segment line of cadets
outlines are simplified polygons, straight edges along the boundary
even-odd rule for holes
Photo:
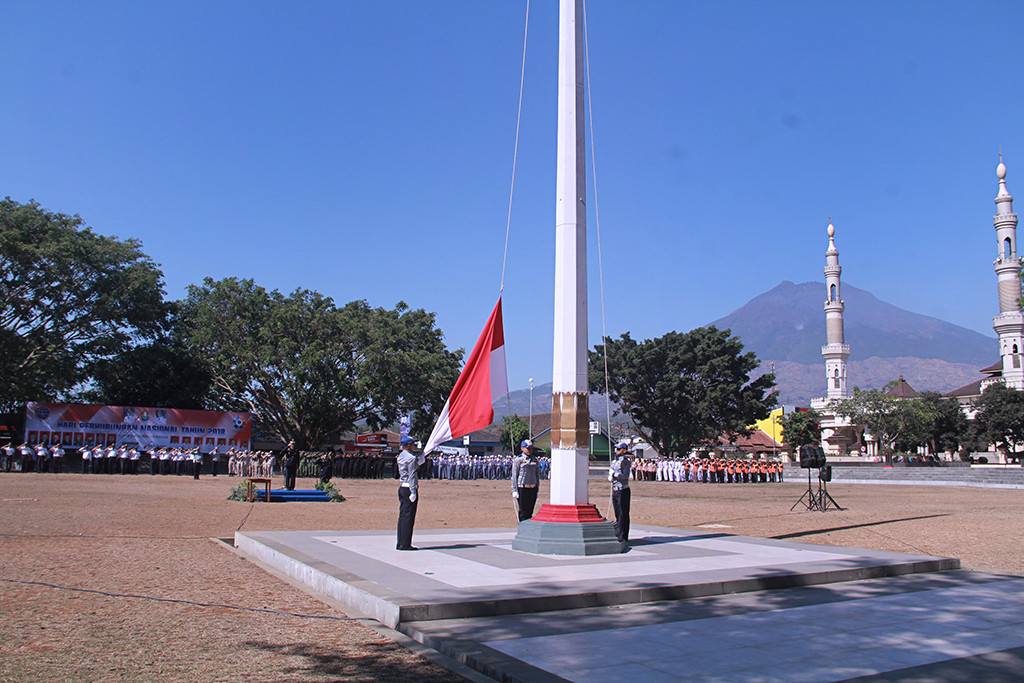
[[[26,443],[17,448],[9,444],[0,449],[0,470],[7,472],[18,470],[22,472],[62,473],[65,450],[59,443],[49,446],[41,444],[30,445]],[[92,446],[83,446],[77,449],[81,457],[81,473],[86,474],[139,474],[139,461],[145,452],[133,446],[98,445]],[[195,475],[197,469],[202,467],[203,455],[197,447],[192,449],[170,448],[152,449],[148,454],[151,474]],[[215,451],[211,456],[214,469],[220,459]]]
[[[434,456],[429,459],[432,463],[432,477],[438,479],[463,480],[485,479],[490,480],[508,480],[512,475],[514,456],[507,454],[503,455],[475,456],[447,455]],[[548,479],[550,475],[550,458],[540,456],[537,460],[539,479]]]
[[[783,465],[780,461],[701,458],[671,458],[669,459],[637,459],[633,464],[632,472],[634,480],[709,483],[774,483],[783,481]]]
[[[37,471],[44,473],[48,472],[59,473],[63,472],[63,460],[65,453],[63,447],[59,444],[48,446],[41,444],[30,445],[25,443],[17,447],[9,443],[0,450],[0,471],[9,472],[16,470],[27,472]]]
[[[772,483],[784,481],[782,462],[706,458],[639,458],[632,463],[633,480],[711,483]],[[437,455],[427,459],[421,470],[420,477],[453,480],[502,480],[511,477],[513,455],[470,456],[454,455]],[[7,472],[18,469],[24,472],[62,472],[65,452],[61,445],[46,446],[42,444],[30,445],[26,443],[18,447],[9,444],[0,450],[0,470]],[[82,456],[82,473],[137,474],[141,452],[135,447],[98,446],[78,448]],[[198,449],[161,448],[150,451],[150,474],[194,476],[197,465],[201,468],[203,455]],[[342,478],[383,478],[385,459],[379,454],[340,454],[333,457],[333,475]],[[272,476],[275,455],[268,451],[248,451],[232,448],[226,453],[229,476]],[[550,475],[550,459],[542,456],[538,459],[540,479],[548,479]],[[215,477],[221,456],[215,448],[209,456]],[[307,456],[319,454],[303,453]]]

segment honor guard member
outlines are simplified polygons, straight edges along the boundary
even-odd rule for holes
[[[396,459],[400,484],[398,495],[400,504],[397,531],[397,542],[396,549],[402,551],[418,550],[412,544],[412,537],[417,507],[418,493],[418,469],[425,461],[425,454],[416,455],[413,451],[415,444],[414,440],[408,436],[403,436],[401,440],[401,449]]]
[[[539,474],[538,462],[531,440],[522,440],[521,445],[521,454],[513,458],[511,477],[513,498],[518,500],[518,518],[520,522],[532,518],[538,494]]]
[[[16,450],[12,443],[8,442],[3,449],[3,464],[5,472],[11,472],[13,467]]]
[[[49,471],[49,467],[51,454],[48,448],[40,443],[35,445],[36,463],[36,468],[38,472],[45,473]]]
[[[618,444],[615,448],[615,456],[611,464],[608,477],[612,484],[612,504],[616,519],[616,528],[619,538],[628,543],[630,520],[630,512],[631,494],[629,483],[631,464],[629,456],[629,446],[624,442]]]
[[[57,443],[50,447],[52,470],[55,473],[62,473],[63,459],[65,452],[61,444]]]
[[[17,449],[20,456],[20,472],[26,472],[33,471],[34,467],[34,450],[26,443],[24,443]]]

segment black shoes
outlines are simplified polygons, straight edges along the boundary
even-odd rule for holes
[[[413,551],[418,550],[418,548],[413,546],[396,546],[396,550],[403,551]]]

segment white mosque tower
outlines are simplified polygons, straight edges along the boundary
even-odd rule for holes
[[[843,315],[844,303],[840,295],[840,277],[842,269],[838,259],[839,253],[834,244],[835,229],[830,218],[827,232],[829,239],[829,245],[826,254],[826,264],[824,269],[827,297],[824,307],[826,315],[826,344],[822,348],[822,355],[826,364],[827,399],[844,399],[850,397],[847,381],[847,363],[850,353],[849,345],[845,344]]]
[[[844,303],[841,297],[840,283],[841,269],[839,262],[839,253],[834,242],[835,229],[830,218],[827,232],[829,239],[824,270],[826,289],[826,300],[824,306],[826,318],[826,344],[822,346],[822,355],[825,361],[826,377],[826,393],[824,397],[811,399],[811,407],[821,415],[821,445],[827,453],[834,455],[859,452],[862,441],[861,429],[852,424],[849,418],[836,415],[830,407],[830,401],[850,398],[847,370],[850,347],[845,343],[844,330]]]
[[[997,209],[993,221],[998,243],[998,256],[993,265],[998,279],[999,313],[993,320],[993,326],[999,338],[999,345],[1002,364],[1002,380],[1008,387],[1024,391],[1024,368],[1022,368],[1021,355],[1024,348],[1024,319],[1019,300],[1021,296],[1021,259],[1018,255],[1016,237],[1017,217],[1012,208],[1013,197],[1008,193],[1005,183],[1006,169],[1000,152],[1000,160],[996,172],[999,182],[999,190],[995,202]]]

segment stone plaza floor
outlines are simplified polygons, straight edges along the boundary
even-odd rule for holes
[[[394,531],[257,531],[236,533],[235,545],[250,557],[289,576],[355,613],[367,615],[497,680],[648,681],[707,680],[738,681],[839,681],[867,677],[901,680],[1021,680],[1024,673],[1024,578],[963,571],[955,559],[735,536],[709,531],[634,526],[628,553],[590,557],[542,556],[512,550],[513,529],[422,530],[415,533],[416,552],[395,551]]]

